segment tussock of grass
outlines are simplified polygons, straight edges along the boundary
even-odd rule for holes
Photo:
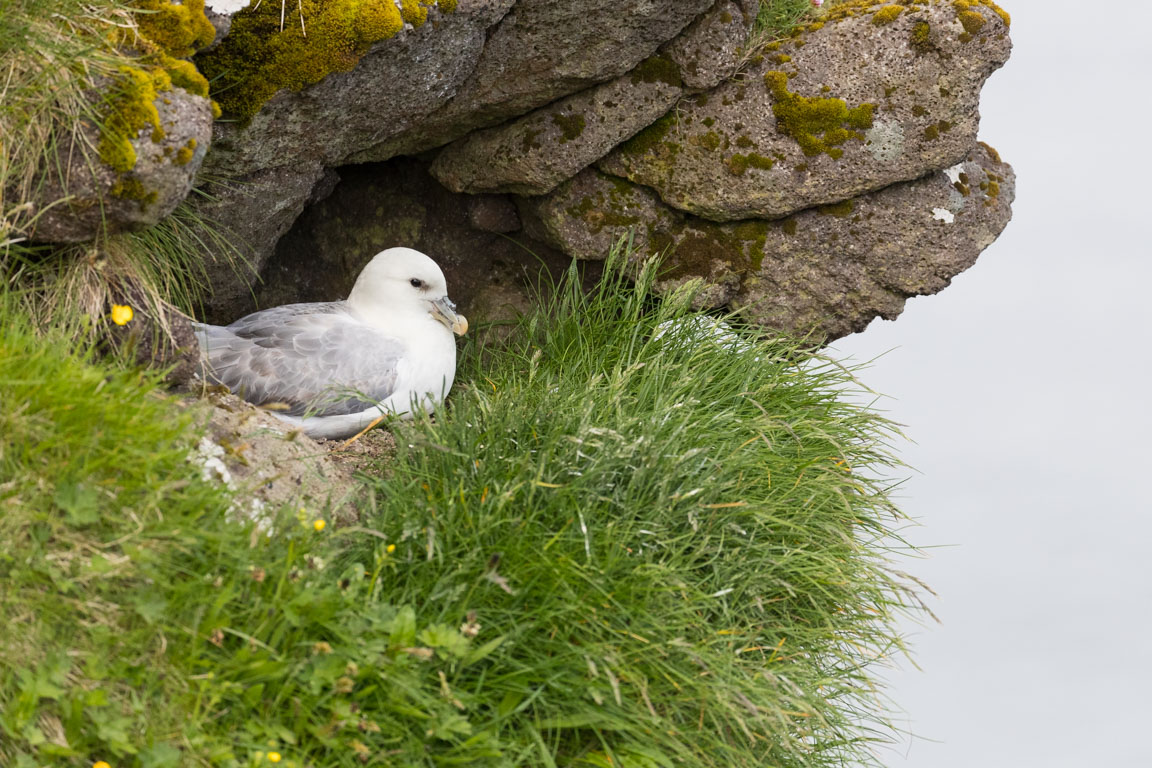
[[[450,409],[437,418],[397,426],[402,453],[374,482],[377,493],[356,527],[315,529],[316,510],[265,510],[277,523],[265,533],[227,511],[237,504],[186,459],[197,439],[194,411],[177,411],[155,393],[155,378],[94,365],[59,345],[41,344],[4,301],[0,339],[0,585],[0,764],[86,766],[102,759],[118,766],[257,765],[279,751],[284,766],[435,765],[544,766],[819,766],[872,761],[866,745],[885,729],[871,667],[898,646],[891,621],[913,598],[884,561],[891,527],[901,522],[876,477],[891,468],[885,422],[840,398],[850,374],[785,342],[742,337],[695,342],[687,294],[656,305],[648,294],[652,272],[645,270],[635,291],[621,278],[609,278],[587,299],[569,283],[553,304],[524,319],[507,345],[467,353]]]
[[[763,0],[753,28],[752,39],[757,42],[765,43],[788,36],[794,28],[817,17],[820,11],[811,4],[810,0]],[[827,0],[826,5],[834,0]]]

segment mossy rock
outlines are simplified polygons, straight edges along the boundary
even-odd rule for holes
[[[957,3],[934,0],[893,4],[857,0],[833,6],[818,25],[803,29],[747,68],[741,77],[725,83],[701,97],[685,99],[670,113],[599,162],[600,170],[653,188],[668,205],[718,222],[754,217],[779,218],[810,206],[835,202],[954,164],[968,152],[977,138],[979,93],[986,78],[1007,60],[1010,49],[1006,22],[991,3]],[[961,15],[977,14],[984,23],[974,37]]]
[[[170,75],[162,68],[122,66],[118,78],[103,85],[97,109],[103,113],[103,125],[84,127],[86,145],[97,147],[96,157],[88,157],[83,151],[64,154],[46,170],[37,200],[46,203],[63,199],[61,203],[47,207],[37,219],[31,239],[50,242],[84,242],[108,235],[150,227],[172,212],[190,192],[212,136],[213,107],[209,99],[174,84]]]
[[[694,279],[703,280],[700,305],[738,309],[746,319],[767,328],[828,340],[862,330],[874,317],[896,318],[909,296],[935,293],[947,286],[953,276],[968,268],[1008,223],[1014,187],[1013,170],[982,144],[951,168],[856,197],[797,212],[781,220],[748,219],[720,223],[682,212],[663,203],[651,189],[589,169],[545,196],[518,199],[525,232],[579,259],[601,259],[620,238],[632,238],[638,257],[664,253],[667,263],[658,287],[666,291]]]

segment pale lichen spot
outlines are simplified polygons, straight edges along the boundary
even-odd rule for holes
[[[877,162],[888,164],[894,162],[900,158],[904,151],[905,136],[903,126],[897,121],[889,121],[877,119],[865,134],[865,145],[872,156]]]
[[[947,224],[952,224],[955,220],[955,214],[951,211],[945,208],[932,208],[933,219],[945,222]]]
[[[961,176],[964,172],[964,163],[962,162],[944,170],[944,173],[948,176],[950,183],[955,184],[961,182]]]

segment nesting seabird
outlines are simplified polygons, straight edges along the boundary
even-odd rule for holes
[[[196,323],[205,380],[221,385],[317,438],[334,439],[355,435],[386,413],[410,417],[414,410],[434,410],[448,394],[455,376],[456,350],[453,334],[464,335],[469,324],[448,298],[443,271],[427,256],[410,248],[391,248],[376,255],[361,271],[346,301],[293,304],[263,310],[246,316],[225,327]]]

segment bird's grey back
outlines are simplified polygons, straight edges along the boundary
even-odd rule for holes
[[[357,413],[388,398],[396,390],[397,366],[406,349],[400,340],[358,322],[349,313],[346,301],[287,305],[252,313],[224,327],[196,323],[205,380],[225,386],[248,401],[260,405],[276,404],[281,412],[295,416],[331,416]]]

